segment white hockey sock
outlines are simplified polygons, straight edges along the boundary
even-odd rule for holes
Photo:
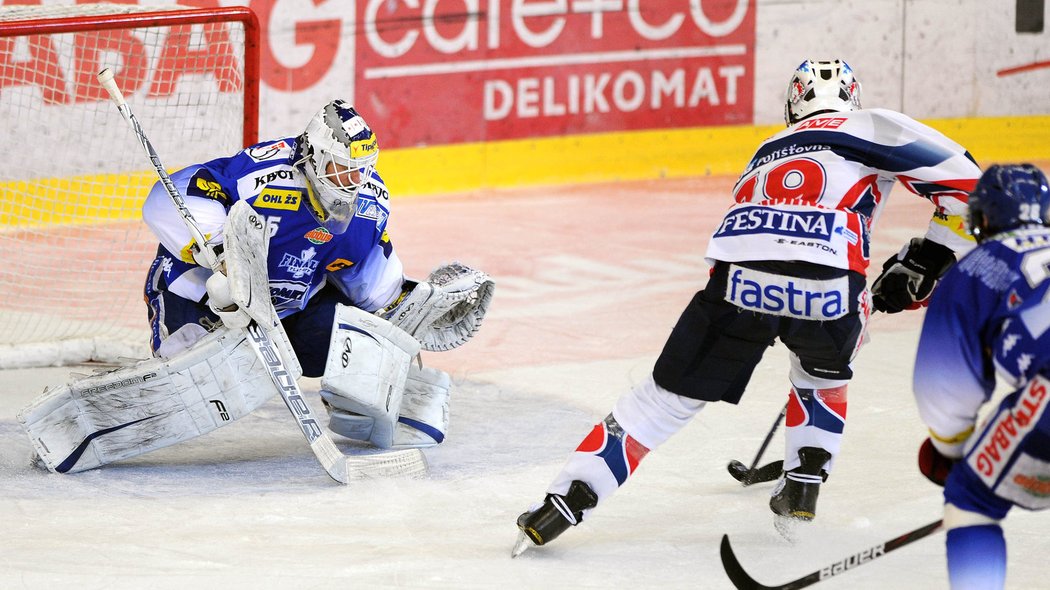
[[[619,399],[612,412],[616,420],[627,433],[650,450],[657,447],[685,426],[704,406],[706,402],[677,395],[657,385],[650,374],[646,379],[637,385]]]

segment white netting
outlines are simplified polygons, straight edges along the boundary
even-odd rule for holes
[[[0,367],[54,364],[146,354],[148,331],[143,292],[145,274],[158,243],[141,220],[140,207],[156,176],[138,141],[94,78],[98,70],[108,66],[168,170],[234,152],[244,145],[245,26],[233,21],[11,36],[11,28],[24,19],[63,19],[73,16],[106,16],[107,21],[164,9],[111,5],[0,7],[0,135],[6,143],[0,164]]]

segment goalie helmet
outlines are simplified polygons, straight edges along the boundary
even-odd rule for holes
[[[1001,232],[1025,226],[1050,226],[1050,187],[1046,176],[1037,168],[1030,164],[1014,165],[992,165],[982,174],[969,198],[969,224],[970,232],[978,242]]]
[[[805,60],[795,71],[788,86],[785,105],[785,120],[788,126],[793,125],[813,115],[826,112],[841,112],[861,109],[860,98],[861,85],[855,78],[852,68],[843,60],[823,61]]]
[[[307,177],[309,208],[321,225],[334,234],[340,234],[345,232],[356,210],[357,195],[361,187],[372,175],[378,155],[377,137],[358,112],[347,102],[341,99],[330,102],[312,118],[303,134],[298,137],[295,164]]]

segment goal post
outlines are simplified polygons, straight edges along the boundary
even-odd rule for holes
[[[149,329],[143,296],[145,276],[159,244],[141,219],[141,206],[157,175],[142,158],[141,149],[95,77],[101,69],[109,67],[170,170],[232,153],[258,140],[259,28],[255,15],[246,7],[194,9],[190,8],[101,4],[0,7],[0,135],[7,144],[0,153],[0,368],[57,365],[148,356]]]

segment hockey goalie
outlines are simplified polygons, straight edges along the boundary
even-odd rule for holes
[[[154,358],[48,390],[21,411],[18,417],[43,465],[55,473],[78,472],[139,455],[205,434],[247,415],[277,394],[281,378],[318,377],[331,431],[385,449],[426,448],[442,442],[448,427],[451,378],[441,370],[422,366],[420,351],[446,351],[460,346],[477,333],[491,301],[495,284],[485,273],[457,263],[441,266],[423,281],[408,280],[386,232],[390,196],[375,166],[379,154],[376,136],[358,112],[343,100],[334,100],[315,114],[302,135],[256,144],[236,154],[183,168],[169,177],[189,212],[180,211],[163,182],[157,182],[145,200],[142,217],[161,242],[144,284]],[[268,336],[286,374],[277,377],[267,370],[265,354],[252,347],[252,328],[268,325]],[[218,256],[217,272],[210,267],[184,221],[191,214],[213,258]]]

